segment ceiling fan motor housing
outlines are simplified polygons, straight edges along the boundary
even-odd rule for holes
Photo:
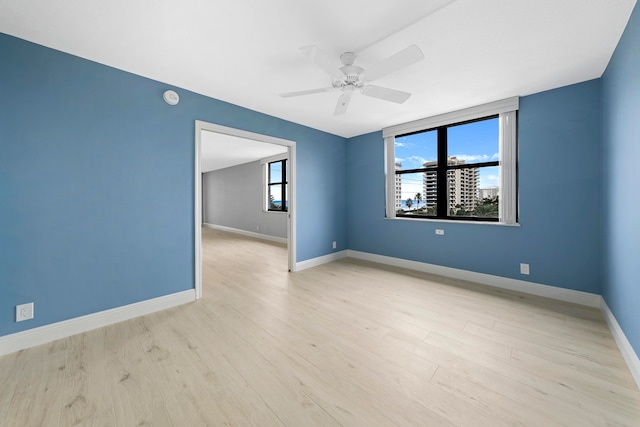
[[[341,62],[344,66],[352,66],[358,56],[353,52],[346,52],[342,54],[341,54],[340,58]]]

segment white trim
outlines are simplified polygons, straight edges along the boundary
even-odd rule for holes
[[[470,224],[488,226],[517,227],[522,226],[518,223],[510,224],[500,222],[488,221],[457,220],[451,220],[439,218],[427,218],[429,217],[409,218],[397,216],[392,218],[384,218],[384,220],[397,221],[405,221],[414,222],[418,221],[427,222],[435,224],[439,223],[460,224]]]
[[[413,132],[417,132],[494,115],[499,114],[499,179],[500,187],[499,222],[508,225],[513,225],[517,223],[517,182],[516,178],[517,154],[517,117],[516,113],[519,107],[519,97],[507,99],[416,121],[391,127],[383,130],[385,165],[385,218],[391,219],[396,218],[395,203],[396,172],[395,165],[396,158],[395,151],[395,137],[401,135]],[[469,223],[479,223],[482,221],[461,221]]]
[[[265,240],[286,244],[289,240],[286,238],[280,237],[263,234],[253,232],[235,228],[213,224],[203,223],[202,225],[208,228],[216,229],[243,235],[260,239]]]
[[[492,115],[515,111],[519,109],[519,97],[514,97],[473,107],[447,113],[393,126],[383,129],[383,137],[385,138],[430,129],[441,126],[484,117]]]
[[[281,160],[288,159],[288,154],[286,153],[280,153],[282,154],[277,154],[272,156],[260,159],[260,163],[263,164]]]
[[[616,319],[603,298],[601,298],[601,303],[600,308],[604,318],[611,331],[615,341],[618,346],[627,365],[639,389],[640,389],[640,359],[634,350]]]
[[[195,121],[195,139],[194,172],[194,275],[194,287],[197,300],[202,298],[202,253],[201,249],[202,245],[201,229],[203,205],[202,200],[202,183],[201,160],[201,135],[204,128],[201,121]]]
[[[268,194],[267,188],[268,184],[268,163],[261,163],[261,167],[262,201],[262,212],[268,212]]]
[[[384,154],[386,162],[385,173],[386,208],[386,218],[396,218],[396,208],[395,204],[396,200],[396,196],[395,191],[396,191],[395,156],[395,139],[392,135],[388,137],[384,138]]]
[[[420,262],[386,256],[351,250],[347,250],[347,256],[355,258],[408,269],[479,283],[494,287],[545,297],[592,307],[600,307],[600,295],[541,284],[464,270]]]
[[[298,271],[314,267],[335,261],[347,257],[348,250],[345,250],[314,258],[299,262],[296,265],[296,271]]]
[[[486,274],[386,256],[351,250],[346,250],[340,252],[304,261],[297,264],[300,270],[317,266],[343,258],[348,257],[439,275],[478,283],[494,287],[511,290],[581,305],[599,308],[630,371],[640,391],[640,360],[613,314],[602,297],[596,294],[573,290]]]
[[[107,310],[55,323],[0,337],[0,356],[17,351],[81,333],[127,320],[187,303],[196,301],[195,289],[184,291]]]
[[[289,271],[293,272],[297,270],[296,264],[297,244],[297,235],[296,218],[297,212],[296,203],[297,197],[296,193],[297,183],[296,179],[297,173],[296,146],[296,142],[291,142],[291,145],[288,145],[288,156],[289,178],[288,184],[289,188],[288,201],[289,205],[287,213],[288,219],[288,250],[289,254],[288,261],[288,267]]]
[[[195,255],[194,259],[195,267],[195,285],[197,298],[202,298],[202,285],[201,232],[202,220],[201,213],[202,205],[200,176],[201,131],[209,131],[287,147],[287,155],[289,166],[289,208],[287,213],[288,221],[287,239],[288,251],[288,271],[296,271],[296,255],[297,251],[296,238],[296,142],[279,138],[196,120],[195,125],[195,163],[196,188],[194,200],[195,221],[194,228]]]
[[[508,111],[510,112],[500,113],[499,120],[499,143],[500,159],[499,180],[500,186],[499,221],[502,223],[511,225],[516,223],[517,218],[516,201],[517,193],[516,189],[517,185],[516,180],[517,151],[516,142],[517,138],[516,123],[516,111]]]

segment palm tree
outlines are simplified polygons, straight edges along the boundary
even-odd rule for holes
[[[416,193],[415,197],[417,208],[418,210],[420,206],[420,202],[422,201],[422,196],[420,192],[419,192],[417,193]]]
[[[474,214],[479,217],[499,217],[499,199],[497,195],[493,198],[486,198],[481,201],[479,205],[474,208]]]
[[[410,210],[413,203],[412,199],[410,198],[408,198],[405,203],[406,203],[407,208]]]

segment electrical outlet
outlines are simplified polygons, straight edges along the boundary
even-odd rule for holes
[[[337,248],[337,244],[336,241],[333,241],[332,246],[333,249],[336,249]]]
[[[443,229],[436,229],[435,232],[436,235],[443,235],[445,234]]]
[[[530,273],[529,264],[523,263],[521,263],[520,266],[520,273],[524,275],[529,275]]]
[[[34,302],[20,305],[16,305],[16,322],[32,319],[34,316]]]

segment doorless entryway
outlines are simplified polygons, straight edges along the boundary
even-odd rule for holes
[[[205,132],[212,132],[224,136],[239,138],[256,142],[281,146],[286,148],[289,169],[288,188],[287,236],[288,256],[288,271],[295,271],[296,250],[295,227],[296,201],[295,193],[296,183],[296,142],[292,141],[214,124],[197,120],[195,124],[194,197],[194,224],[195,282],[196,298],[202,298],[202,242],[201,229],[203,221],[203,212],[202,163],[203,143]],[[226,149],[233,150],[232,144]]]

